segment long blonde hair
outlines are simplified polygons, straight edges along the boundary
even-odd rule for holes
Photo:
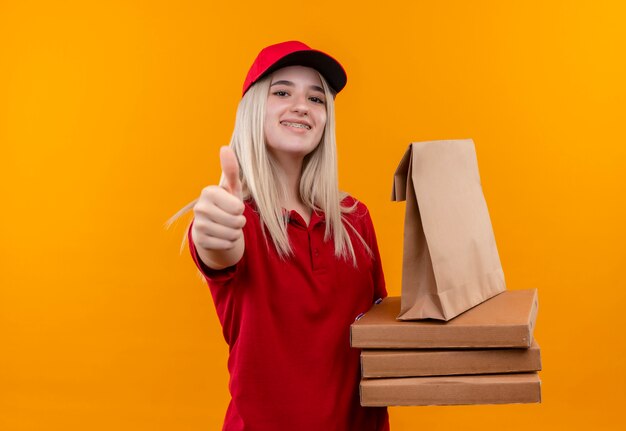
[[[278,176],[276,164],[267,148],[263,128],[267,100],[271,79],[271,74],[256,82],[241,99],[237,111],[235,123],[230,145],[238,159],[244,199],[252,198],[258,210],[262,228],[266,227],[279,256],[284,259],[293,255],[287,232],[287,221],[280,204],[288,194]],[[342,206],[342,200],[348,195],[338,190],[337,162],[335,130],[334,93],[322,75],[318,72],[325,94],[327,118],[323,134],[320,142],[315,149],[304,158],[299,187],[300,197],[306,206],[313,210],[324,212],[326,222],[324,240],[333,239],[336,258],[350,259],[357,266],[354,248],[347,229],[352,230],[370,256],[372,252],[362,237],[344,216],[355,210],[357,202],[350,206]],[[193,207],[196,200],[184,207],[169,220],[169,224]]]

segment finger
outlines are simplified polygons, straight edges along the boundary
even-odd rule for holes
[[[198,247],[208,250],[228,250],[233,248],[236,244],[236,242],[226,240],[217,238],[200,235],[200,239],[194,240],[194,244]]]
[[[238,213],[228,212],[215,205],[201,205],[203,204],[197,206],[194,210],[196,217],[203,216],[210,221],[235,229],[242,229],[246,221],[245,216]],[[235,199],[231,194],[231,198]]]
[[[242,229],[236,229],[221,225],[208,220],[199,221],[194,225],[199,235],[199,239],[206,238],[213,238],[233,242],[238,240],[243,234]]]
[[[225,188],[217,186],[207,186],[202,190],[201,195],[194,207],[194,212],[201,210],[207,211],[208,207],[216,206],[228,213],[234,215],[242,215],[245,209],[245,206],[242,200],[236,197],[226,190]]]
[[[241,182],[239,178],[239,167],[237,159],[232,149],[227,146],[222,146],[220,150],[220,159],[222,171],[224,178],[224,187],[232,194],[241,199],[242,195],[241,188]]]

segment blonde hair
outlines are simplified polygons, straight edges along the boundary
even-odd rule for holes
[[[284,184],[278,179],[276,163],[267,148],[263,129],[267,99],[271,80],[271,74],[256,82],[245,94],[239,104],[230,145],[238,159],[244,199],[252,198],[258,209],[263,233],[265,237],[265,226],[280,257],[284,259],[293,255],[287,232],[288,221],[280,204],[287,195]],[[351,229],[363,245],[368,254],[372,255],[371,249],[344,215],[355,211],[357,202],[350,206],[342,206],[342,200],[348,195],[338,189],[336,141],[335,132],[334,93],[322,75],[318,72],[325,94],[327,118],[321,141],[312,152],[304,157],[299,187],[300,197],[305,205],[313,210],[323,212],[326,218],[324,241],[333,240],[336,258],[351,259],[355,268],[357,264],[354,248],[347,229]],[[170,219],[170,224],[196,204],[193,200]]]

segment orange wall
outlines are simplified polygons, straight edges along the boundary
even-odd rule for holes
[[[198,1],[157,2],[9,1],[0,2],[0,355],[0,430],[219,430],[228,399],[226,362],[227,352],[208,291],[187,254],[178,251],[185,222],[166,232],[163,221],[219,177],[218,147],[228,142],[246,69],[262,46],[282,40],[300,39],[337,57],[348,70],[349,84],[336,100],[341,186],[370,206],[378,234],[390,294],[399,296],[404,204],[389,202],[394,167],[411,141],[453,138],[474,138],[483,184],[509,289],[539,288],[540,306],[536,335],[543,352],[543,404],[537,405],[390,408],[393,431],[433,428],[438,430],[539,429],[617,429],[626,400],[624,283],[625,203],[626,9],[623,2],[546,1],[358,2],[275,3]]]

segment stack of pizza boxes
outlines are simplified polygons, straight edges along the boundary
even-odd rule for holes
[[[360,388],[362,406],[383,406],[528,403],[540,402],[541,394],[540,382],[537,372],[541,369],[540,350],[532,336],[537,314],[537,290],[506,290],[448,321],[430,319],[415,321],[400,321],[395,318],[400,313],[400,297],[386,297],[351,325],[351,346],[361,349],[362,378]]]
[[[541,401],[541,385],[537,372],[542,369],[539,347],[532,337],[537,314],[537,290],[507,290],[476,306],[447,322],[436,320],[400,321],[395,318],[400,313],[400,297],[386,297],[351,325],[351,347],[361,348],[361,405],[371,407],[376,406],[535,403]]]
[[[351,345],[362,350],[361,402],[363,406],[531,403],[540,401],[540,381],[537,373],[541,368],[539,347],[532,337],[537,314],[537,290],[507,290],[491,223],[480,180],[474,143],[471,139],[417,142],[409,145],[394,175],[392,201],[406,201],[401,297],[389,297],[381,300],[351,326]]]

